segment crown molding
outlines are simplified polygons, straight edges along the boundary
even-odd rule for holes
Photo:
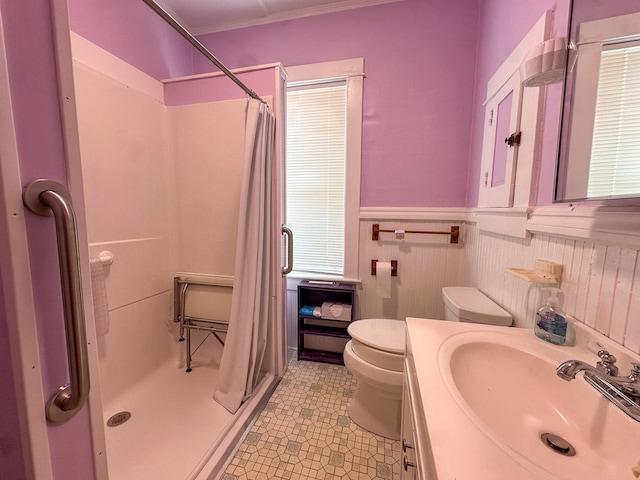
[[[339,2],[287,11],[246,20],[219,24],[213,27],[200,29],[192,27],[188,27],[193,34],[199,36],[223,31],[239,29],[283,21],[313,16],[366,7],[402,1],[403,0],[345,0]]]

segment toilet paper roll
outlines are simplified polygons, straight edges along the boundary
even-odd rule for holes
[[[391,272],[392,268],[390,262],[382,262],[378,261],[376,265],[376,288],[378,296],[382,298],[391,298]]]

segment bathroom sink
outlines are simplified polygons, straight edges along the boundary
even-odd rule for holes
[[[514,335],[510,332],[503,334],[494,332],[472,331],[453,335],[442,343],[438,355],[440,373],[446,387],[458,406],[489,439],[528,470],[542,478],[565,478],[632,479],[631,469],[640,460],[640,424],[627,416],[602,396],[580,376],[570,383],[556,376],[556,368],[560,363],[581,353],[593,364],[595,356],[587,351],[577,352],[575,348],[550,346],[530,335]],[[621,371],[628,367],[621,364]]]

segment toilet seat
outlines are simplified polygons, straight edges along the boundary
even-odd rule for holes
[[[402,372],[404,368],[405,334],[406,327],[404,321],[384,319],[366,319],[353,322],[348,326],[348,331],[352,338],[351,348],[356,355],[366,362],[381,369],[397,372]]]

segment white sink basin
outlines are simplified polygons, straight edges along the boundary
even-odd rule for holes
[[[581,373],[571,383],[556,376],[556,367],[562,362],[578,356],[595,365],[597,357],[585,350],[548,345],[531,335],[522,335],[521,329],[507,329],[503,331],[469,331],[452,335],[442,343],[437,355],[437,361],[444,384],[457,405],[491,441],[528,470],[542,478],[588,479],[633,479],[631,469],[640,460],[640,423],[630,418],[584,381]],[[550,449],[540,437],[546,433],[560,436],[576,450],[572,457],[564,454],[568,448],[561,440],[551,440],[558,448]],[[630,365],[620,364],[620,374],[626,374]]]

